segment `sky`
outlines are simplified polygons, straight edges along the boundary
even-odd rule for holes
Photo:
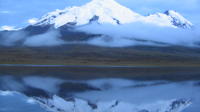
[[[0,27],[3,26],[5,27],[8,26],[22,27],[27,25],[30,23],[34,23],[34,21],[29,19],[36,18],[34,19],[39,18],[47,13],[55,10],[56,9],[64,9],[65,7],[72,6],[79,6],[84,4],[90,1],[91,0],[57,0],[55,3],[55,0],[0,0]],[[134,11],[139,13],[143,15],[147,15],[153,13],[159,12],[163,12],[170,9],[174,10],[180,13],[194,24],[196,25],[200,25],[200,0],[115,0],[119,3],[133,10]]]

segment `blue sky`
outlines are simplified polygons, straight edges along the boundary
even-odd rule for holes
[[[43,15],[47,13],[56,9],[62,9],[68,6],[81,5],[82,5],[90,1],[91,0],[38,0],[0,0],[0,26],[6,25],[11,26],[21,27],[26,25],[28,24],[27,20],[33,18],[39,18]],[[193,23],[199,26],[200,22],[200,0],[116,0],[116,1],[125,6],[141,14],[146,15],[150,13],[160,12],[164,12],[166,10],[170,9],[178,11],[180,13]]]

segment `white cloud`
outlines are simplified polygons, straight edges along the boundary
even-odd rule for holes
[[[16,44],[18,42],[22,40],[27,36],[26,32],[22,31],[13,31],[15,32],[12,31],[10,32],[8,32],[2,33],[2,37],[0,39],[0,45],[8,46],[12,46]]]
[[[64,44],[64,41],[60,39],[59,40],[60,32],[58,31],[51,30],[48,32],[43,34],[37,35],[30,37],[27,38],[24,43],[25,46],[37,47],[44,46],[55,46]]]
[[[30,24],[34,24],[37,23],[38,19],[36,18],[32,18],[28,20],[29,25]]]
[[[102,34],[106,35],[106,37],[102,37],[96,38],[93,39],[88,41],[89,44],[101,46],[116,47],[120,47],[134,45],[139,45],[143,44],[148,45],[175,45],[192,46],[196,46],[197,43],[200,42],[200,38],[199,28],[197,27],[192,30],[190,29],[183,29],[164,27],[160,27],[149,24],[137,23],[133,23],[131,24],[127,24],[116,26],[111,25],[107,24],[102,25],[94,24],[89,25],[77,28],[77,30],[82,31],[93,34]]]
[[[8,14],[12,12],[11,11],[3,10],[4,11],[0,11],[0,13],[4,14]]]
[[[12,30],[16,30],[15,27],[16,26],[11,26],[3,25],[5,26],[1,26],[0,30],[7,30],[8,31]]]

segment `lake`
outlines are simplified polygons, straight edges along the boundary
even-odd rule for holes
[[[44,66],[30,65],[0,65],[0,112],[73,112],[120,112],[124,111],[129,112],[199,112],[200,108],[200,69],[197,67],[170,67],[126,66],[50,66],[42,65]]]

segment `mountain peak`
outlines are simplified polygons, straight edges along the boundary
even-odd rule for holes
[[[171,17],[172,19],[172,21],[173,25],[184,28],[190,28],[194,25],[192,23],[185,18],[180,14],[177,12],[173,10],[168,10],[164,13],[167,15]]]
[[[167,11],[164,13],[157,13],[153,15],[147,16],[143,16],[121,5],[114,0],[92,0],[92,1],[82,6],[78,7],[76,6],[72,7],[68,7],[63,10],[57,10],[53,12],[51,12],[41,18],[35,25],[46,25],[51,24],[55,26],[55,28],[61,27],[61,26],[69,24],[72,25],[76,25],[76,26],[88,24],[93,21],[96,21],[101,24],[106,23],[114,24],[115,25],[120,24],[124,24],[136,22],[149,23],[160,26],[171,27],[178,28],[176,27],[187,28],[191,28],[192,24],[192,23],[187,20],[182,16],[176,12],[171,10]]]
[[[92,3],[99,4],[97,3],[101,4],[114,3],[118,3],[114,0],[93,0],[89,3]]]
[[[93,17],[98,16],[98,22],[101,23],[106,23],[117,24],[120,22],[121,24],[128,23],[132,22],[133,20],[137,20],[140,15],[123,6],[122,6],[113,0],[92,0],[92,1],[82,6],[78,7],[74,6],[74,7],[67,8],[63,10],[57,10],[53,12],[49,13],[41,18],[37,24],[37,25],[50,24],[54,24],[56,28],[64,25],[70,23],[76,23],[76,25],[81,25],[88,24]]]

